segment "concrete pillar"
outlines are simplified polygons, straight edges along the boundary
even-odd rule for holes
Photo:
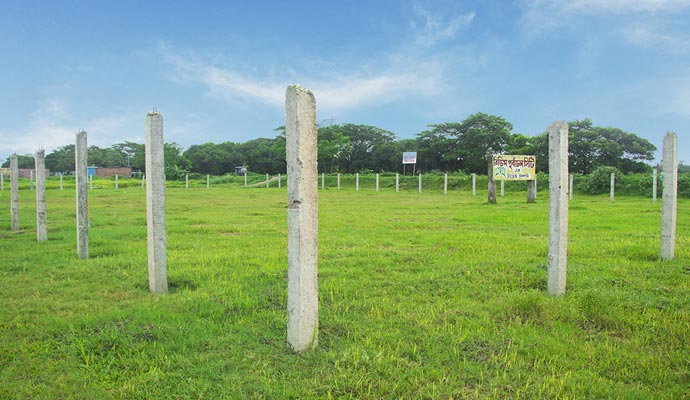
[[[503,197],[504,197],[505,191],[505,182],[506,181],[502,180],[500,182],[500,196]]]
[[[552,123],[548,128],[549,150],[549,233],[548,256],[548,271],[547,290],[550,295],[565,295],[566,285],[568,226],[568,199],[566,187],[566,180],[568,176],[568,122],[561,121]]]
[[[206,184],[206,188],[209,189],[210,187],[210,176],[211,175],[207,174]]]
[[[376,176],[376,191],[378,194],[379,190],[379,173],[377,173]]]
[[[488,183],[488,203],[495,204],[496,202],[496,183],[494,179],[493,168],[493,157],[492,155],[488,157],[488,167],[487,171]]]
[[[269,175],[270,174],[266,173],[266,187],[268,188],[270,187],[269,182]]]
[[[663,190],[662,195],[662,215],[661,238],[661,260],[671,260],[675,257],[675,253],[677,205],[677,183],[678,173],[677,136],[674,132],[669,132],[664,136],[662,155]]]
[[[447,195],[448,187],[448,175],[446,172],[444,175],[444,195]]]
[[[41,149],[36,152],[35,157],[36,185],[36,222],[37,241],[47,241],[47,219],[46,196],[45,167],[45,150]]]
[[[610,178],[610,200],[613,201],[614,201],[615,193],[615,173],[611,173]]]
[[[59,176],[60,178],[60,187],[59,185],[60,190],[63,190],[63,175],[61,172]]]
[[[89,175],[89,189],[92,190],[93,188],[93,175]]]
[[[472,176],[472,196],[475,196],[476,194],[476,174],[473,173]]]
[[[19,181],[18,162],[18,158],[16,154],[10,155],[10,164],[11,196],[11,231],[19,231]]]
[[[321,186],[322,190],[325,190],[325,175],[323,172],[321,175]]]
[[[75,156],[75,170],[76,192],[76,230],[77,254],[80,259],[87,259],[89,256],[89,241],[88,237],[89,231],[88,202],[88,193],[87,182],[90,176],[88,175],[87,158],[88,151],[87,140],[87,133],[83,131],[76,133]]]
[[[278,177],[278,188],[281,188],[281,175],[279,172]]]
[[[400,174],[396,173],[396,184],[395,182],[396,188],[396,192],[399,192],[399,175]]]
[[[189,177],[187,173],[185,176],[185,188],[188,189],[189,189]]]
[[[30,170],[30,190],[34,190],[34,171],[32,170]]]
[[[359,191],[359,173],[356,173],[356,191]]]
[[[574,176],[575,175],[571,174],[569,176],[569,191],[568,189],[569,196],[569,200],[572,200],[573,198],[574,184]]]
[[[657,203],[658,187],[658,171],[655,167],[653,170],[653,194],[652,192],[653,203]]]
[[[317,153],[316,107],[313,93],[299,86],[294,85],[287,88],[286,97],[286,154],[288,173],[288,310],[287,341],[293,351],[302,352],[315,348],[318,342],[318,230]]]
[[[118,190],[119,188],[119,177],[116,173],[115,178],[115,189]]]
[[[536,199],[536,194],[537,190],[536,185],[536,179],[534,180],[528,180],[527,183],[527,203],[534,203]],[[566,190],[565,187],[564,190]]]
[[[244,177],[244,187],[247,187],[248,186],[247,179],[248,172],[246,171],[245,170]]]
[[[340,173],[338,173],[337,176],[337,190],[340,191],[341,185],[341,180]]]
[[[419,193],[422,193],[422,175],[420,172],[418,176],[419,176],[418,189]]]
[[[142,174],[141,187],[142,190],[145,189],[145,183],[146,177],[145,179],[145,174]]]
[[[168,293],[167,274],[166,241],[166,214],[164,160],[163,116],[159,112],[147,113],[146,122],[145,143],[145,161],[148,180],[146,187],[147,229],[148,255],[149,288],[152,293]]]

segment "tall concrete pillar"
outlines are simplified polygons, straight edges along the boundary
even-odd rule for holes
[[[399,175],[400,174],[396,173],[396,183],[395,181],[396,188],[396,192],[399,192]]]
[[[146,187],[147,229],[148,255],[149,288],[152,293],[168,293],[167,274],[166,241],[166,214],[164,160],[163,116],[159,112],[147,113],[146,122],[146,133],[145,158],[146,172],[148,181]]]
[[[47,241],[47,219],[46,196],[45,167],[45,150],[41,149],[36,152],[35,157],[36,185],[36,222],[37,241]]]
[[[76,228],[77,254],[80,259],[87,259],[89,256],[89,241],[88,237],[89,231],[88,202],[88,189],[87,185],[89,177],[88,173],[87,160],[88,149],[87,142],[87,133],[83,131],[76,133],[75,158],[76,200]]]
[[[568,227],[568,198],[567,194],[568,162],[568,122],[560,121],[551,124],[548,129],[549,151],[549,232],[548,255],[548,271],[547,290],[550,295],[565,295],[566,285],[567,257]]]
[[[17,154],[10,155],[10,165],[11,197],[11,231],[19,231],[19,182],[18,159]]]
[[[288,178],[288,314],[287,339],[289,345],[295,352],[303,352],[316,347],[318,342],[318,229],[317,152],[316,104],[313,94],[300,86],[292,85],[286,89],[286,154]]]
[[[652,183],[653,194],[652,192],[653,203],[657,203],[658,187],[658,171],[655,167],[653,170],[653,185]]]
[[[474,172],[472,175],[472,196],[475,196],[476,194],[476,175]]]
[[[574,176],[573,174],[569,174],[569,191],[568,189],[569,196],[569,200],[572,200],[573,198],[574,184]]]
[[[536,199],[536,194],[537,190],[536,183],[536,179],[534,180],[528,180],[527,183],[527,203],[534,203]]]
[[[119,177],[116,173],[115,178],[115,189],[118,190],[119,188]]]
[[[675,256],[677,204],[678,159],[677,150],[677,135],[673,132],[668,132],[665,136],[663,141],[662,162],[663,183],[662,202],[661,253],[661,260],[672,260]]]
[[[420,173],[417,175],[419,176],[418,181],[418,189],[419,193],[422,193],[422,174]]]
[[[448,175],[446,172],[444,175],[444,195],[447,195],[448,187]]]
[[[487,172],[488,179],[488,203],[496,204],[496,183],[494,179],[493,168],[493,156],[488,156],[488,174]]]
[[[610,178],[610,200],[613,201],[614,201],[615,195],[615,173],[611,173]]]
[[[337,190],[340,191],[341,185],[341,177],[339,172],[337,175]]]
[[[505,189],[505,182],[506,181],[502,180],[500,182],[500,196],[503,197],[504,197]]]
[[[376,176],[376,191],[378,194],[379,190],[379,173],[377,173]]]
[[[359,173],[356,173],[356,191],[359,191]]]

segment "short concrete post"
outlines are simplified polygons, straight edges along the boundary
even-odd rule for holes
[[[379,173],[377,173],[376,176],[376,191],[378,194],[379,190]]]
[[[10,169],[11,191],[11,231],[19,231],[19,182],[18,159],[17,154],[10,155]]]
[[[419,176],[418,189],[419,193],[422,193],[422,175],[420,172],[418,176]]]
[[[566,180],[568,176],[568,124],[563,121],[553,123],[548,127],[549,151],[549,170],[550,174],[549,185],[549,233],[548,256],[548,271],[547,290],[550,295],[565,295],[566,287],[568,228],[568,199],[566,187]]]
[[[448,187],[448,175],[446,172],[444,175],[444,195],[447,195]]]
[[[611,173],[610,178],[610,200],[613,201],[614,201],[615,193],[615,173]]]
[[[144,174],[142,174],[141,184],[141,188],[142,190],[145,189],[145,181],[146,179]]]
[[[244,173],[244,187],[247,187],[248,186],[247,179],[248,172],[246,170]]]
[[[41,149],[36,152],[35,157],[36,185],[36,222],[37,241],[47,241],[47,221],[46,198],[45,166],[45,150]]]
[[[472,196],[475,196],[476,194],[476,175],[474,172],[472,175]]]
[[[536,194],[537,190],[536,185],[536,179],[532,180],[528,180],[527,183],[527,203],[534,203],[536,199]]]
[[[281,188],[281,175],[279,172],[278,177],[278,188]]]
[[[286,96],[286,152],[288,179],[288,310],[287,339],[289,346],[296,352],[303,352],[316,347],[318,342],[318,233],[317,148],[316,109],[314,96],[310,91],[298,86],[288,86]]]
[[[503,197],[504,197],[505,191],[505,182],[506,181],[502,180],[500,182],[500,196]]]
[[[75,158],[76,202],[76,230],[77,254],[80,259],[87,259],[89,256],[89,241],[88,237],[89,231],[88,202],[88,191],[87,184],[90,177],[88,174],[87,159],[88,150],[87,141],[87,133],[83,131],[76,133]]]
[[[677,204],[678,159],[677,150],[677,135],[673,132],[669,132],[664,136],[662,155],[663,190],[662,195],[662,215],[661,238],[661,260],[672,260],[675,256]]]
[[[168,293],[167,274],[166,237],[166,214],[164,160],[163,116],[159,112],[147,113],[146,120],[146,130],[145,161],[148,180],[146,187],[147,229],[148,256],[149,290],[154,293]]]
[[[652,192],[653,203],[657,203],[658,187],[658,171],[655,167],[653,170],[653,181],[652,185],[653,193]]]
[[[32,170],[30,170],[30,190],[34,190],[34,171]]]
[[[321,176],[321,186],[322,190],[325,190],[325,173],[322,173]]]
[[[395,181],[396,188],[396,192],[399,192],[399,175],[400,174],[396,173],[396,183]]]
[[[266,173],[266,187],[268,188],[270,187],[269,180],[269,175],[270,174]]]
[[[573,198],[574,184],[574,176],[575,175],[571,174],[569,176],[569,191],[568,189],[569,196],[569,200],[572,200]]]
[[[341,177],[339,172],[337,175],[337,190],[340,191],[341,185]]]
[[[488,167],[487,171],[488,183],[488,203],[492,204],[496,204],[496,183],[494,178],[493,167],[493,154],[488,157]]]
[[[187,173],[185,176],[185,188],[188,189],[189,189],[189,177]]]
[[[119,177],[116,173],[115,178],[115,189],[118,190],[119,188]]]
[[[359,173],[356,173],[356,191],[359,191]]]
[[[92,190],[93,188],[93,175],[89,175],[89,189]]]
[[[63,190],[63,175],[61,172],[59,176],[60,178],[60,187],[59,185],[60,190]]]
[[[206,184],[206,188],[209,189],[210,187],[210,176],[211,175],[207,174]]]

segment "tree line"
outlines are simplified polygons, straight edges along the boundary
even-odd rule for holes
[[[546,132],[532,136],[513,132],[512,124],[500,116],[476,113],[461,121],[430,125],[428,130],[418,133],[414,139],[398,139],[394,133],[374,126],[348,123],[318,126],[318,172],[332,173],[377,172],[402,172],[402,152],[417,151],[417,170],[421,172],[441,171],[485,174],[487,169],[487,156],[491,154],[527,154],[537,156],[537,171],[548,172],[548,138]],[[276,174],[285,172],[285,127],[277,127],[275,138],[259,138],[240,143],[230,142],[197,144],[185,150],[176,143],[166,143],[164,148],[166,175],[169,179],[177,179],[187,173],[221,175],[234,172],[236,166],[245,166],[250,172]],[[614,167],[623,173],[649,171],[656,146],[635,134],[617,128],[594,126],[590,118],[569,122],[569,166],[572,173],[589,174],[599,167]],[[129,166],[141,172],[145,169],[143,144],[125,141],[106,148],[90,146],[88,150],[88,164],[104,167]],[[74,144],[61,147],[46,155],[46,167],[54,172],[71,173],[74,169]],[[18,160],[20,168],[34,168],[33,155],[21,155]],[[2,166],[9,166],[9,156]]]

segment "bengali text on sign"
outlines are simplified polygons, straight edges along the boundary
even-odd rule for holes
[[[535,157],[530,155],[494,155],[492,159],[493,171],[494,180],[532,180],[536,179],[536,164]]]

